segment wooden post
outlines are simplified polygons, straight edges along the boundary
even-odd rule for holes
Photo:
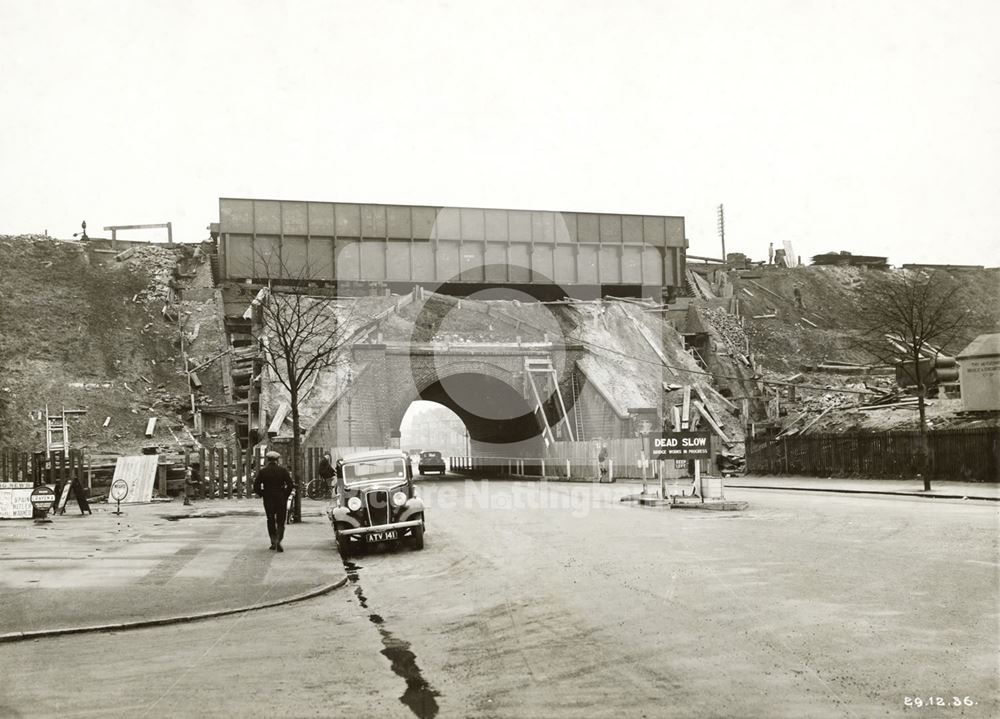
[[[698,489],[700,499],[703,504],[704,500],[704,491],[703,491],[700,469],[701,459],[694,459],[694,484]]]
[[[209,496],[214,496],[215,478],[216,454],[216,447],[209,448],[209,466],[208,471],[206,474],[206,483]]]
[[[246,478],[244,494],[248,498],[253,497],[252,488],[256,473],[257,468],[254,460],[256,455],[254,447],[248,442],[246,457]]]
[[[167,469],[166,465],[158,463],[157,468],[158,486],[158,490],[161,497],[167,497]]]

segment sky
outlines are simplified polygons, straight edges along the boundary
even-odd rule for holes
[[[108,225],[172,222],[177,241],[205,240],[221,196],[683,215],[691,254],[720,255],[716,208],[724,204],[726,249],[766,260],[768,243],[790,241],[804,259],[829,250],[888,256],[892,264],[911,262],[1000,265],[1000,3],[993,0],[790,0],[418,1],[0,0],[0,234],[43,232],[68,239],[85,219],[92,236]]]

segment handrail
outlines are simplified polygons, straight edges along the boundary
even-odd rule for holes
[[[473,475],[487,473],[501,477],[543,477],[588,478],[592,481],[600,481],[600,466],[596,457],[582,462],[565,459],[538,457],[528,457],[463,456],[447,458],[449,470],[456,473]],[[614,461],[609,459],[607,467],[607,476],[610,480],[614,475]]]

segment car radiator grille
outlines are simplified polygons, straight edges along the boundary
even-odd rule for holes
[[[371,524],[372,525],[380,525],[390,523],[389,492],[382,490],[375,490],[366,493],[366,502]]]

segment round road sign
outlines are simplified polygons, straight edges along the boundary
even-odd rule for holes
[[[35,508],[40,510],[43,509],[48,510],[55,504],[56,498],[54,491],[49,487],[45,485],[40,485],[33,490],[30,496],[30,501]]]
[[[110,489],[110,497],[117,502],[120,502],[125,499],[129,491],[128,483],[122,479],[118,479],[113,482]]]

